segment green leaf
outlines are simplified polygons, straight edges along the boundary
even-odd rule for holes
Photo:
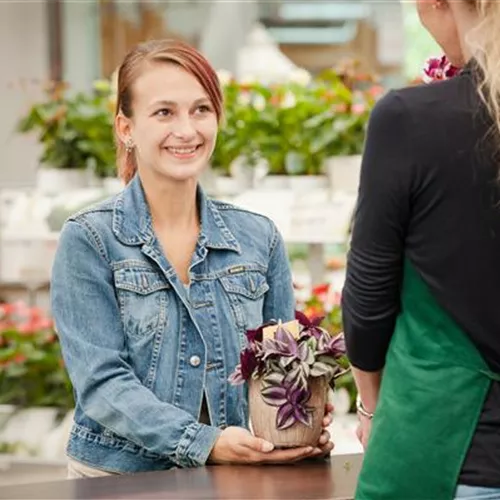
[[[316,361],[317,362],[328,365],[334,368],[338,366],[338,360],[335,359],[331,356],[323,354],[324,355],[321,355],[317,356]]]
[[[332,366],[328,364],[318,361],[311,367],[310,374],[311,377],[330,376],[333,374],[334,370]]]
[[[271,372],[262,377],[262,382],[264,386],[271,385],[278,385],[282,383],[284,376],[282,373],[276,372]]]

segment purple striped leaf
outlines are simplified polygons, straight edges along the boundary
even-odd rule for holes
[[[311,391],[308,389],[299,388],[291,391],[288,389],[286,395],[287,399],[294,407],[299,406],[305,406],[309,400],[311,396]]]
[[[294,416],[295,420],[309,427],[313,426],[312,425],[312,416],[311,412],[309,412],[302,406],[294,406]]]
[[[244,383],[245,381],[241,373],[241,366],[237,365],[236,369],[234,371],[227,380],[233,385],[240,385]]]
[[[292,357],[288,357],[284,356],[279,359],[279,363],[282,368],[286,369],[294,360],[294,358]]]
[[[279,386],[270,385],[261,389],[261,393],[262,397],[266,403],[271,406],[280,406],[287,403],[286,388]]]
[[[292,426],[296,421],[294,413],[294,409],[292,405],[287,403],[280,407],[277,413],[276,418],[276,426],[278,430],[284,430]]]
[[[263,385],[266,386],[272,385],[273,386],[278,386],[283,383],[284,376],[282,373],[276,372],[270,372],[263,377],[262,380]]]
[[[307,379],[304,377],[301,365],[297,365],[284,376],[283,385],[288,391],[292,391],[298,389],[305,389],[307,386]]]
[[[288,353],[287,347],[284,343],[280,342],[275,339],[264,339],[263,344],[264,359],[272,355],[287,355]]]
[[[249,348],[245,348],[240,354],[240,361],[241,371],[242,377],[246,380],[250,379],[251,376],[256,368],[257,368],[258,362],[254,352]]]
[[[334,337],[327,333],[325,333],[319,338],[317,354],[326,354],[333,357],[337,359],[345,355],[346,351],[346,347],[344,335],[340,334]]]

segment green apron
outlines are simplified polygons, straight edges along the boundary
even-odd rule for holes
[[[402,307],[386,359],[381,390],[370,438],[364,458],[355,498],[359,500],[450,500],[454,498],[459,474],[473,435],[492,380],[500,380],[500,375],[491,372],[477,349],[452,318],[438,305],[425,284],[410,264],[406,261],[402,293]]]

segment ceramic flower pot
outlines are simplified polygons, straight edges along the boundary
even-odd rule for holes
[[[268,405],[261,395],[262,381],[251,379],[249,386],[249,407],[251,424],[254,435],[270,442],[279,448],[289,448],[305,446],[316,446],[322,431],[322,421],[328,396],[328,380],[324,377],[310,378],[308,384],[311,391],[311,396],[307,404],[311,409],[311,427],[297,421],[284,430],[277,429],[277,419],[278,407]]]
[[[66,169],[49,168],[45,167],[37,170],[37,190],[41,193],[48,195],[58,195],[73,190],[83,189],[91,187],[95,187],[100,184],[100,180],[91,172],[87,169],[82,168]]]
[[[0,405],[0,442],[14,446],[19,446],[22,452],[27,450],[31,453],[37,453],[43,441],[56,424],[57,415],[59,410],[53,407],[36,407],[18,408],[13,405]]]
[[[362,155],[350,155],[348,156],[334,156],[325,160],[324,168],[329,179],[330,185],[330,189],[335,192],[341,191],[347,193],[357,193],[359,185],[360,171],[361,169]]]

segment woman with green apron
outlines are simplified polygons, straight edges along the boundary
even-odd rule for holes
[[[405,500],[500,499],[500,92],[500,2],[496,0],[416,0],[422,22],[444,50],[453,65],[464,68],[452,79],[389,92],[377,105],[371,117],[363,159],[358,200],[342,301],[346,342],[358,389],[359,437],[366,449],[356,494],[356,500]]]

